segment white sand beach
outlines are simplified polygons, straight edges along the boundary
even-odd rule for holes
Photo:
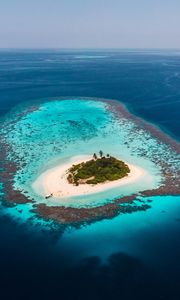
[[[32,185],[33,188],[36,193],[44,197],[51,194],[53,198],[68,198],[72,196],[77,196],[86,195],[92,193],[96,193],[100,192],[120,186],[129,185],[134,182],[138,181],[143,178],[145,174],[145,170],[136,165],[128,164],[129,168],[130,168],[130,172],[127,177],[117,180],[109,182],[102,183],[95,185],[85,184],[81,184],[78,186],[71,184],[67,181],[67,173],[68,169],[73,165],[71,164],[76,164],[90,160],[93,156],[83,156],[77,156],[73,157],[66,162],[55,167],[49,169],[40,175],[35,181]]]

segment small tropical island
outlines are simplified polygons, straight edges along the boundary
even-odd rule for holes
[[[96,153],[89,155],[81,155],[69,157],[61,163],[57,164],[55,167],[48,169],[39,176],[33,184],[33,188],[37,194],[41,195],[46,199],[66,204],[72,197],[81,196],[86,196],[106,191],[112,189],[127,186],[131,187],[131,185],[143,179],[146,173],[146,171],[140,167],[123,161],[118,158],[114,157],[109,154],[104,155],[102,150],[100,150],[98,156]]]
[[[130,173],[130,170],[127,164],[126,164],[122,161],[113,157],[108,154],[105,157],[102,150],[99,151],[99,156],[95,153],[94,152],[93,159],[74,165],[74,163],[71,168],[68,170],[68,174],[67,179],[70,184],[73,184],[77,186],[81,184],[90,184],[95,185],[100,183],[104,183],[104,182],[117,180],[129,175],[127,174]]]

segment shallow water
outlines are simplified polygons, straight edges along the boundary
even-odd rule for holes
[[[102,148],[104,152],[143,168],[146,173],[143,180],[140,180],[129,185],[120,186],[100,193],[73,197],[70,199],[61,199],[59,205],[78,207],[85,206],[95,206],[103,204],[117,198],[148,189],[152,189],[158,187],[163,179],[160,173],[160,168],[151,161],[151,157],[155,155],[159,152],[161,156],[171,156],[171,152],[165,144],[160,145],[149,133],[141,129],[137,129],[136,125],[132,120],[123,118],[116,118],[107,107],[106,103],[89,100],[72,100],[70,99],[58,101],[58,99],[53,101],[39,104],[39,108],[33,112],[29,113],[16,121],[16,116],[12,120],[8,117],[8,123],[4,127],[4,132],[5,140],[12,146],[12,150],[16,153],[16,161],[21,164],[25,162],[25,167],[21,168],[15,176],[15,188],[28,192],[28,195],[37,202],[45,202],[51,205],[55,204],[58,205],[58,202],[52,198],[45,200],[43,196],[36,194],[32,187],[33,183],[43,171],[64,162],[69,157],[88,154],[93,155],[94,151],[97,155]],[[146,151],[146,158],[139,154],[140,151]],[[10,160],[14,161],[14,154],[9,153]],[[16,114],[19,115],[19,110]]]

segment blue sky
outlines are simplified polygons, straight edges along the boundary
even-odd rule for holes
[[[50,0],[0,0],[0,48],[62,48],[180,48],[180,0]]]

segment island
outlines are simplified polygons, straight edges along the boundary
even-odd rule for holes
[[[60,162],[53,168],[49,168],[39,176],[37,178],[32,185],[33,190],[38,194],[51,202],[55,202],[60,204],[67,203],[73,196],[87,196],[91,194],[94,194],[119,187],[130,186],[135,183],[142,182],[144,177],[147,177],[151,182],[151,176],[144,169],[139,166],[124,162],[118,158],[113,157],[109,155],[104,156],[102,150],[98,157],[94,152],[94,155],[81,155],[70,157]]]
[[[94,153],[93,158],[93,159],[74,165],[68,170],[68,174],[67,178],[68,182],[77,186],[80,184],[91,184],[95,185],[100,183],[104,183],[104,182],[117,180],[122,178],[128,175],[130,172],[129,166],[122,161],[116,158],[111,156],[108,153],[105,157],[102,150],[99,151],[100,157],[98,157],[96,153]]]

